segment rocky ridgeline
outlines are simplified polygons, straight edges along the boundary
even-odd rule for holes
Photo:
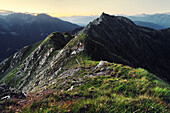
[[[29,93],[26,99],[13,99],[9,101],[1,101],[0,111],[8,112],[12,111],[17,112],[82,112],[86,110],[88,112],[108,112],[112,111],[121,112],[167,112],[169,103],[169,84],[160,79],[162,78],[168,81],[170,72],[169,73],[170,56],[169,52],[170,45],[169,34],[169,29],[159,31],[148,28],[145,28],[137,26],[129,19],[122,17],[113,16],[103,13],[100,18],[96,19],[87,26],[78,34],[73,36],[67,33],[62,33],[56,32],[51,34],[44,40],[30,46],[25,47],[1,63],[0,64],[0,83],[5,83],[9,85],[1,85],[0,88],[2,100],[7,100],[10,98],[22,98],[24,97],[22,92],[15,92],[18,90]],[[159,78],[152,74],[150,72],[154,73],[161,78]],[[145,68],[146,69],[137,68],[139,67]],[[15,89],[9,88],[14,87]]]
[[[74,63],[80,65],[86,57],[92,60],[96,60],[98,61],[102,60],[110,62],[114,62],[128,65],[134,67],[141,67],[146,69],[164,79],[169,81],[169,73],[170,56],[169,52],[170,45],[169,34],[169,29],[159,31],[148,28],[145,28],[137,26],[130,20],[124,17],[116,16],[111,16],[107,14],[103,13],[100,17],[92,22],[88,25],[77,35],[73,36],[67,33],[58,33],[58,32],[50,34],[46,39],[30,46],[28,46],[22,49],[9,58],[4,61],[0,64],[0,82],[9,84],[10,86],[25,92],[35,91],[48,88],[51,85],[59,83],[56,79],[66,79],[70,76],[73,75],[79,71],[79,68],[75,69],[71,69]],[[86,76],[92,77],[96,75],[91,74]],[[63,81],[60,85],[61,87],[64,83]],[[78,81],[82,81],[82,79]]]
[[[148,28],[140,27],[136,25],[130,20],[124,17],[118,16],[111,16],[107,14],[103,13],[100,17],[92,22],[83,29],[82,32],[83,33],[87,35],[88,39],[92,39],[85,43],[89,46],[86,46],[88,50],[89,55],[94,59],[99,60],[103,60],[103,59],[111,62],[115,62],[129,65],[133,67],[141,67],[146,69],[162,78],[169,81],[170,80],[169,76],[170,72],[169,68],[170,62],[169,57],[170,59],[170,41],[169,37],[170,37],[169,29],[160,30],[160,31],[155,30]],[[97,42],[92,44],[92,40],[93,41]],[[102,45],[104,47],[100,48]],[[103,51],[108,51],[107,53]],[[112,56],[111,58],[107,56]],[[97,45],[101,46],[99,47]]]
[[[65,21],[63,21],[55,17],[55,18],[45,14],[39,14],[36,16],[30,14],[20,13],[14,13],[5,16],[1,16],[0,14],[0,24],[1,22],[0,31],[0,35],[1,39],[0,44],[0,62],[4,60],[6,58],[12,55],[20,49],[27,45],[33,44],[39,41],[43,40],[52,32],[57,31],[62,32],[66,32],[74,30],[75,28],[79,28],[79,26]]]
[[[50,75],[52,75],[54,70],[52,68],[55,63],[55,61],[61,57],[62,55],[65,56],[64,51],[62,48],[68,43],[68,41],[72,39],[73,37],[67,33],[63,34],[59,33],[53,33],[42,42],[40,42],[35,45],[29,46],[24,48],[18,52],[16,53],[8,59],[7,59],[0,64],[1,78],[1,82],[6,82],[12,86],[18,88],[16,89],[21,89],[30,90],[33,88],[35,88],[40,83],[42,88],[44,84],[48,84],[44,81],[49,80],[46,78],[50,78]],[[62,49],[61,51],[59,50]]]

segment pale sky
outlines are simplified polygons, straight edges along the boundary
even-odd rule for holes
[[[0,9],[3,10],[8,10],[18,12],[40,13],[47,13],[53,16],[58,16],[56,17],[65,16],[80,15],[84,16],[91,15],[99,15],[103,12],[105,12],[111,14],[121,14],[132,15],[144,13],[148,14],[157,13],[163,13],[170,12],[170,0],[0,0]]]

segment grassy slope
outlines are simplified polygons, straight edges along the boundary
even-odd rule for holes
[[[59,76],[63,74],[66,71],[72,71],[76,69],[81,69],[72,75],[65,78],[59,79],[59,77],[56,77],[57,83],[50,85],[47,90],[42,90],[38,92],[30,93],[27,98],[23,100],[13,99],[7,102],[3,101],[0,102],[0,110],[7,112],[16,112],[14,111],[23,112],[69,112],[105,112],[117,112],[121,113],[128,112],[140,112],[170,112],[169,107],[170,109],[170,86],[166,83],[152,74],[143,69],[139,68],[135,69],[128,66],[124,66],[120,64],[112,63],[107,63],[102,67],[105,71],[101,71],[102,68],[94,69],[99,62],[90,60],[88,60],[92,58],[84,57],[86,53],[81,54],[69,60],[65,65]],[[84,36],[80,36],[79,38],[75,38],[69,42],[66,46],[70,48],[70,49],[79,42],[84,42]],[[76,63],[76,58],[80,61],[83,59],[80,66]],[[74,86],[73,90],[67,91],[72,86]],[[94,77],[88,77],[85,75],[94,75]],[[82,78],[82,82],[78,80]],[[59,84],[64,83],[63,86]],[[78,81],[80,82],[74,82]]]
[[[136,69],[132,68],[128,66],[123,66],[120,64],[110,63],[104,64],[103,68],[107,69],[108,73],[105,75],[96,76],[92,78],[85,77],[85,75],[100,73],[100,69],[95,70],[91,69],[96,66],[98,62],[89,60],[84,60],[85,64],[85,68],[81,68],[77,73],[69,77],[70,81],[65,86],[64,91],[60,89],[63,87],[56,87],[59,85],[57,84],[47,90],[45,90],[40,93],[32,93],[26,98],[27,102],[23,103],[16,103],[20,100],[12,100],[6,103],[8,103],[10,107],[6,108],[6,111],[16,111],[16,110],[24,112],[84,112],[122,112],[120,113],[127,112],[168,112],[170,96],[169,85],[162,81],[154,75],[140,68]],[[76,81],[77,79],[82,77],[84,79],[80,86],[71,81]],[[72,68],[76,69],[81,67],[75,64]],[[68,90],[71,86],[75,86],[73,90],[69,91]],[[1,105],[4,103],[1,100]],[[3,105],[0,109],[2,109]]]
[[[26,47],[26,48],[21,49],[20,52],[24,53],[23,54],[21,57],[20,55],[21,59],[22,60],[18,61],[18,62],[12,70],[8,70],[8,73],[4,74],[1,75],[1,72],[0,75],[0,80],[5,83],[6,83],[11,86],[14,87],[18,86],[18,84],[20,81],[25,75],[24,75],[26,72],[22,74],[23,75],[18,78],[15,77],[16,73],[17,75],[18,70],[20,70],[23,66],[23,64],[26,60],[38,47],[39,46],[41,46],[43,48],[41,52],[41,56],[42,56],[46,53],[48,49],[52,48],[56,48],[53,46],[55,46],[52,42],[50,38],[53,37],[53,34],[58,32],[54,32],[50,34],[45,40],[37,42],[37,43],[31,45]],[[59,52],[59,50],[55,50],[50,56],[51,57],[55,55]],[[66,34],[65,36],[66,40],[68,36]],[[13,60],[12,58],[14,57],[12,55],[11,58]],[[48,47],[43,47],[46,46]],[[47,59],[50,60],[52,59]],[[56,38],[58,38],[57,36]],[[35,60],[34,62],[36,62]],[[48,62],[47,60],[46,62]],[[1,79],[2,77],[2,81]],[[10,63],[10,60],[9,61]]]
[[[5,81],[8,85],[11,79],[12,80],[14,76],[17,72],[18,68],[19,65],[22,64],[25,59],[42,43],[42,41],[40,41],[36,43],[26,47],[26,48],[21,49],[20,51],[24,52],[23,53],[23,55],[21,61],[17,62],[19,63],[15,65],[15,68],[11,70],[11,69],[7,71],[9,72],[2,74],[0,72],[1,77],[0,75],[0,82]],[[7,64],[6,65],[7,66],[11,65],[9,64],[8,63],[11,62],[11,60],[13,57],[12,55],[9,59],[9,60]],[[5,67],[4,65],[4,68],[8,68],[10,67]],[[6,76],[7,75],[9,76]]]

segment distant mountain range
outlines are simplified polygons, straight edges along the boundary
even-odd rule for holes
[[[0,64],[0,111],[6,113],[10,112],[43,113],[67,113],[119,113],[165,113],[169,113],[170,95],[170,75],[170,29],[156,30],[150,28],[138,26],[128,18],[120,16],[113,16],[103,13],[101,16],[90,23],[85,27],[76,35],[71,35],[67,33],[52,32],[47,38],[32,45],[23,48],[2,62]],[[15,92],[19,89],[21,93]]]
[[[135,24],[139,26],[142,26],[152,28],[158,30],[164,29],[167,28],[160,25],[150,22],[138,21],[134,21]]]
[[[1,11],[0,14],[0,61],[8,57],[17,51],[25,46],[32,44],[36,42],[44,39],[48,34],[56,31],[63,32],[71,31],[79,27],[78,25],[70,23],[70,22],[63,21],[58,18],[52,17],[48,15],[44,14],[39,14],[36,16],[35,16],[31,14],[18,13],[14,13],[9,11]]]
[[[135,24],[142,26],[149,27],[155,29],[159,29],[157,30],[170,27],[170,14],[168,13],[164,13],[162,14],[148,14],[136,15],[132,16],[122,15],[124,16],[131,19],[131,20],[135,22]],[[100,16],[96,15],[94,16],[80,16],[64,17],[60,17],[60,19],[64,20],[77,24],[81,26],[85,26],[90,22],[97,18],[98,17]]]
[[[42,14],[37,14],[37,16],[34,16],[34,14],[19,13],[11,12],[13,11],[0,10],[0,62],[4,59],[8,57],[20,49],[24,46],[32,44],[43,39],[50,33],[56,31],[63,32],[75,30],[72,32],[75,33],[80,29],[78,25],[83,26],[85,26],[90,22],[95,19],[99,17],[98,15],[88,16],[82,16],[62,17],[58,18],[49,16],[50,15]],[[132,16],[126,16],[129,18],[133,20],[136,25],[152,28],[158,30],[162,29],[167,28],[170,26],[170,13],[165,13],[167,14],[157,14],[149,15],[145,14]],[[70,22],[65,22],[68,21]],[[76,24],[71,24],[74,23]]]
[[[4,16],[14,13],[13,11],[4,10],[0,10],[0,15],[3,16]]]
[[[162,14],[155,14],[149,15],[145,14],[133,16],[127,16],[128,18],[134,21],[138,21],[149,22],[157,24],[166,28],[170,27],[170,14],[168,13],[164,13]]]
[[[99,17],[98,15],[94,15],[92,16],[78,16],[64,17],[59,17],[60,19],[74,23],[81,26],[85,26],[90,22]]]
[[[83,59],[87,57],[92,60],[97,61],[103,60],[111,62],[119,63],[133,67],[137,68],[140,67],[145,69],[155,74],[159,77],[165,79],[166,81],[170,81],[170,77],[169,76],[170,72],[169,68],[170,64],[170,38],[169,40],[170,33],[170,29],[166,29],[158,31],[150,28],[137,26],[129,19],[125,17],[119,16],[111,16],[107,14],[103,13],[100,17],[96,19],[79,32],[79,34],[74,36],[67,33],[58,33],[60,32],[51,33],[46,39],[36,43],[30,46],[25,47],[7,59],[0,63],[0,78],[2,82],[6,75],[7,76],[15,70],[17,71],[15,73],[17,76],[16,80],[18,80],[21,82],[11,81],[11,85],[14,82],[13,86],[17,85],[17,88],[27,90],[32,87],[33,83],[31,81],[34,80],[36,81],[35,76],[45,76],[49,79],[48,77],[52,76],[56,71],[70,62],[69,69],[72,65],[71,61],[81,56]],[[35,73],[31,75],[32,77],[30,84],[28,84],[27,80],[30,76],[30,73]]]

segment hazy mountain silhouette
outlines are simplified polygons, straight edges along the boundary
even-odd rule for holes
[[[43,40],[49,33],[57,31],[62,32],[72,31],[74,29],[79,27],[80,26],[64,21],[63,21],[57,18],[55,18],[45,14],[39,14],[36,16],[34,16],[30,14],[18,13],[15,13],[4,16],[0,16],[0,61],[4,60],[3,59],[8,57],[23,47],[27,45],[29,45],[41,40]]]

